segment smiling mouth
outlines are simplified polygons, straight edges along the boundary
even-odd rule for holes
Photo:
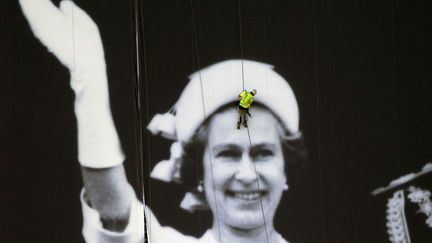
[[[265,191],[227,191],[226,194],[230,197],[231,197],[242,200],[248,201],[252,201],[257,200],[261,197],[266,195],[268,193]]]

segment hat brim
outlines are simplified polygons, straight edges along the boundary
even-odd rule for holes
[[[412,173],[402,176],[395,180],[389,183],[389,185],[375,189],[370,193],[375,196],[383,194],[387,194],[387,193],[396,191],[405,187],[409,184],[415,182],[422,180],[429,177],[430,176],[432,176],[432,163],[427,163],[423,168],[423,169],[416,173]]]

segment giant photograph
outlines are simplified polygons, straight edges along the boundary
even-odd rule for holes
[[[426,1],[403,3],[396,1],[317,1],[243,0],[221,1],[190,0],[170,1],[131,0],[123,1],[20,0],[1,2],[2,22],[0,112],[2,191],[0,204],[2,208],[0,242],[173,243],[370,243],[432,243],[432,117],[431,52],[430,48],[432,20]]]

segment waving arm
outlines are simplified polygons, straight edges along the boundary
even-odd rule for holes
[[[70,70],[70,84],[75,94],[74,108],[78,127],[78,156],[82,169],[82,174],[87,198],[90,205],[98,211],[104,228],[116,231],[121,231],[126,227],[129,215],[131,198],[135,197],[131,191],[122,165],[124,158],[119,139],[112,117],[110,108],[105,58],[102,42],[98,28],[94,21],[80,8],[71,1],[62,1],[59,8],[49,0],[19,0],[20,4],[24,14],[34,34],[48,50],[54,54],[61,63]]]

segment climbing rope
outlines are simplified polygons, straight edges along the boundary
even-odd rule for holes
[[[202,101],[202,105],[204,116],[204,121],[207,117],[207,116],[205,108],[204,97],[202,80],[201,71],[200,57],[199,52],[199,48],[197,34],[195,17],[195,13],[194,9],[193,0],[190,0],[191,7],[192,23],[193,31],[194,35],[196,55],[198,68],[198,72],[200,83],[201,95]],[[217,226],[218,228],[219,242],[222,242],[222,238],[220,230],[219,218],[217,202],[216,198],[214,178],[213,171],[213,165],[211,155],[211,151],[212,150],[208,149],[211,172],[212,182],[213,193],[215,198],[214,201],[215,209],[216,211],[214,217],[216,217]],[[207,147],[211,147],[210,143]]]
[[[244,61],[243,44],[242,26],[241,7],[241,0],[238,0],[238,16],[239,30],[240,48],[242,76],[242,85],[244,91],[245,89],[244,68],[243,59]],[[267,242],[270,243],[270,241],[268,233],[267,225],[265,217],[264,209],[262,201],[262,198],[260,193],[258,193],[259,197],[260,205],[266,236]],[[258,192],[262,191],[260,190],[259,175],[257,170],[256,165],[253,161],[252,163],[254,168],[256,179],[257,188]],[[249,148],[251,151],[252,147],[252,144],[250,132],[249,127],[245,127],[247,128],[248,139],[249,141]]]
[[[134,0],[132,4],[132,12],[134,27],[133,31],[134,33],[134,46],[135,54],[134,59],[136,67],[135,66],[136,73],[134,85],[134,90],[135,106],[137,114],[137,119],[136,123],[138,132],[135,133],[138,146],[137,153],[137,180],[140,192],[144,205],[147,204],[151,207],[152,204],[151,199],[151,179],[149,182],[148,192],[150,196],[146,199],[145,193],[144,170],[145,167],[144,162],[144,144],[143,132],[144,124],[144,115],[142,102],[143,98],[143,88],[141,82],[143,78],[145,82],[146,112],[146,123],[149,124],[149,109],[148,86],[147,63],[147,59],[145,45],[145,37],[142,24],[144,23],[142,18],[143,14],[142,10],[142,6],[138,0]],[[144,206],[143,211],[144,221],[146,230],[144,234],[147,240],[151,240],[151,217],[146,217],[146,211]],[[150,141],[150,134],[147,129],[146,143],[147,141],[147,171],[151,170],[150,160],[151,156]],[[142,40],[142,45],[140,45],[140,40]],[[142,49],[142,57],[140,54]],[[139,62],[143,59],[143,63]]]

